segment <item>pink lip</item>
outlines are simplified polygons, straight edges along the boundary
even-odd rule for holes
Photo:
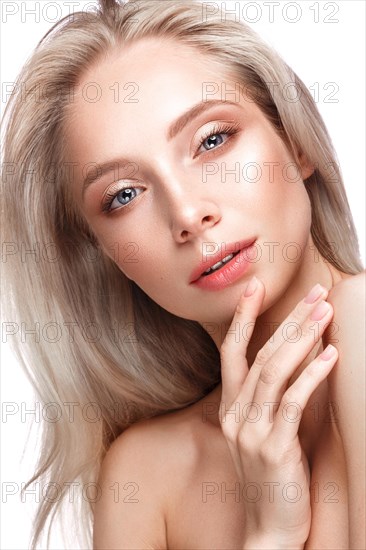
[[[211,255],[206,259],[202,260],[195,270],[191,273],[190,283],[202,288],[215,290],[224,287],[238,279],[247,269],[250,264],[250,256],[248,253],[255,242],[257,238],[253,238],[235,242],[230,244],[222,243],[220,251]],[[203,277],[204,271],[211,267],[231,253],[241,251],[226,264],[217,271]]]

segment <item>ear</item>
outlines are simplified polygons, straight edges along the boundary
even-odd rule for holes
[[[315,169],[306,156],[303,152],[300,152],[298,156],[300,167],[301,176],[303,181],[310,177],[314,172]]]

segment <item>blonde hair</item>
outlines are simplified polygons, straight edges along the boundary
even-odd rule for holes
[[[342,180],[331,141],[314,101],[303,83],[279,56],[243,23],[222,20],[220,13],[202,16],[202,5],[194,0],[178,1],[137,0],[128,6],[113,0],[100,0],[97,12],[75,13],[63,19],[44,37],[21,72],[6,110],[2,176],[3,232],[7,255],[4,267],[7,322],[38,331],[33,340],[24,337],[14,342],[14,349],[42,404],[52,404],[62,413],[56,422],[44,422],[38,468],[26,487],[36,480],[56,484],[60,498],[41,500],[30,547],[35,548],[49,518],[47,546],[55,513],[61,509],[71,481],[76,480],[84,488],[96,482],[101,462],[114,439],[131,424],[141,419],[179,409],[197,401],[214,388],[220,381],[219,353],[210,337],[198,323],[176,317],[156,304],[138,287],[124,276],[113,261],[102,253],[96,239],[71,200],[69,189],[72,182],[64,154],[63,130],[71,94],[84,72],[108,51],[145,37],[162,37],[195,48],[242,82],[297,159],[301,150],[315,167],[314,173],[304,182],[312,207],[311,235],[321,256],[344,273],[355,274],[363,270],[359,255],[357,236]],[[91,546],[93,499],[84,497],[76,504],[87,542]],[[285,101],[282,90],[291,81],[300,93],[299,101]]]

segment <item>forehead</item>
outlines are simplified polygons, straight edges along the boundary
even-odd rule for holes
[[[205,55],[198,47],[193,47],[171,39],[147,37],[125,45],[117,46],[98,59],[83,76],[81,83],[87,81],[91,78],[98,78],[102,81],[106,81],[113,71],[123,70],[131,77],[145,81],[146,80],[153,82],[157,76],[163,81],[173,75],[181,73],[184,68],[184,73],[189,73],[196,76],[201,74],[213,77],[218,74],[221,79],[228,73],[215,57]]]
[[[197,49],[171,40],[152,38],[145,38],[126,46],[121,46],[109,51],[89,68],[81,77],[75,91],[69,113],[74,120],[92,116],[94,118],[100,113],[102,107],[114,111],[124,112],[125,116],[132,115],[137,116],[139,112],[147,109],[151,117],[153,108],[168,113],[170,107],[174,105],[174,116],[177,109],[186,107],[189,102],[214,98],[219,99],[223,82],[233,80],[228,69],[217,61],[208,57]]]

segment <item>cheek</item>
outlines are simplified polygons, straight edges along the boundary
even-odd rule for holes
[[[264,223],[266,219],[276,221],[276,225],[278,230],[284,229],[285,230],[288,224],[293,223],[297,226],[301,226],[303,221],[307,220],[311,212],[311,207],[308,195],[302,181],[291,182],[278,179],[274,182],[270,183],[267,181],[263,182],[253,191],[250,204],[257,211],[258,215],[265,215],[265,219],[261,218]]]
[[[225,192],[222,204],[227,206],[233,211],[240,209],[247,220],[249,228],[267,228],[269,223],[275,231],[287,231],[292,228],[294,224],[301,227],[303,221],[307,225],[311,213],[310,202],[300,173],[294,162],[280,150],[274,148],[258,146],[252,148],[251,152],[244,147],[245,153],[240,157],[240,150],[228,156],[225,162],[221,164],[220,172],[215,176],[215,189]]]
[[[296,247],[300,259],[300,251],[304,252],[307,241],[309,236],[311,224],[311,204],[302,180],[295,182],[277,180],[276,182],[263,185],[258,197],[251,202],[252,208],[252,214],[260,223],[259,228],[263,231],[262,236],[268,242],[279,243],[277,250],[284,251],[284,257],[281,253],[277,255],[279,261],[286,256],[286,252],[287,248]]]
[[[144,290],[149,294],[160,287],[162,283],[162,263],[161,258],[156,249],[158,240],[146,226],[139,225],[139,231],[129,231],[127,223],[122,231],[120,230],[103,237],[103,249],[108,256],[113,260],[124,275],[135,282]],[[160,253],[162,253],[161,246],[159,246]]]
[[[263,245],[263,254],[262,258],[268,266],[269,261],[276,270],[282,270],[283,276],[296,270],[306,253],[306,249],[310,233],[311,223],[311,205],[306,191],[302,183],[297,183],[291,184],[287,182],[279,186],[281,189],[276,196],[267,212],[267,217],[264,223],[264,229],[262,247]]]
[[[245,193],[248,197],[247,203],[251,205],[251,201],[264,205],[282,201],[290,186],[302,184],[301,175],[299,171],[280,138],[265,123],[253,127],[249,126],[233,148],[219,160],[207,163],[207,173],[205,181],[212,182],[216,188],[220,187],[228,192],[226,196],[228,200],[232,197],[232,202],[236,203],[237,196]],[[205,170],[203,165],[203,174],[205,177]]]
[[[143,274],[157,266],[157,261],[153,256],[144,254],[145,246],[141,241],[135,237],[133,240],[126,240],[125,236],[122,240],[117,234],[112,242],[112,240],[104,241],[102,246],[104,253],[108,255],[116,264],[121,271],[123,273],[130,279],[138,283],[141,278],[145,278]]]
[[[134,277],[141,270],[141,266],[145,263],[146,256],[151,262],[155,258],[151,252],[151,240],[148,239],[149,232],[146,226],[146,218],[144,222],[144,217],[134,215],[129,217],[116,212],[115,215],[111,214],[107,220],[94,218],[88,221],[92,226],[100,246],[104,254],[112,259],[124,274],[130,278]]]
[[[244,161],[245,174],[247,178],[246,185],[249,194],[248,201],[252,207],[258,210],[258,214],[265,213],[267,219],[275,218],[277,227],[286,229],[286,224],[297,219],[297,225],[301,224],[302,216],[308,218],[310,211],[310,203],[299,169],[279,137],[275,136],[266,140],[266,132],[260,132],[255,140],[249,159]]]

